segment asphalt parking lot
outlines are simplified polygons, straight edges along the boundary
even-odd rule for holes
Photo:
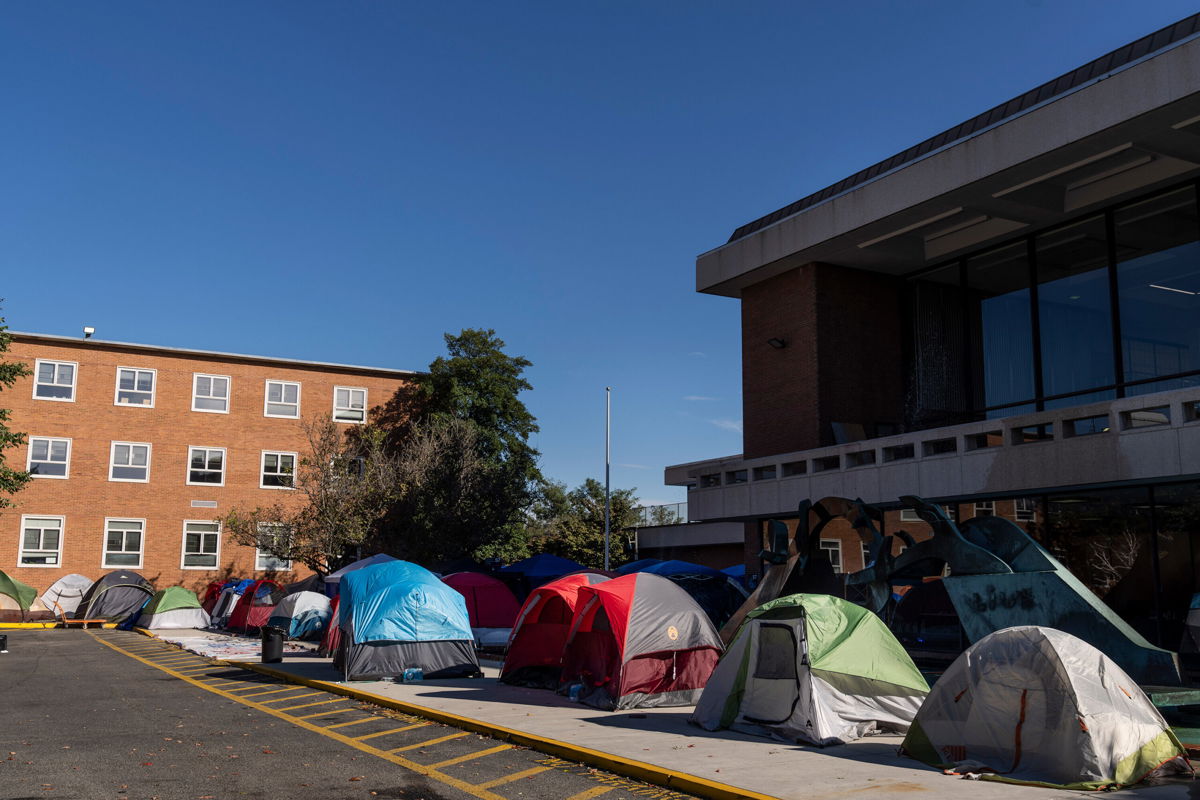
[[[0,656],[0,673],[8,680],[0,736],[0,799],[21,800],[28,798],[143,798],[209,800],[233,798],[458,800],[463,797],[484,800],[632,800],[636,798],[686,798],[680,793],[623,778],[458,729],[210,661],[132,632],[53,630],[7,630],[10,653]]]

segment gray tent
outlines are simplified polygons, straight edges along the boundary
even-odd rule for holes
[[[146,579],[137,573],[129,570],[120,570],[109,573],[98,580],[89,588],[80,602],[74,616],[78,619],[94,619],[103,618],[113,622],[121,622],[139,611],[150,600],[154,593],[154,588]]]

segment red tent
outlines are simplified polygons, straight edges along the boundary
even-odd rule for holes
[[[267,579],[261,579],[248,586],[239,599],[225,628],[232,631],[247,632],[256,631],[266,624],[276,604],[283,595],[282,587],[277,582]]]
[[[498,579],[478,572],[459,572],[441,578],[445,583],[465,597],[470,626],[474,628],[509,628],[513,626],[519,610],[519,605],[514,595],[504,583]]]
[[[201,606],[207,613],[211,614],[216,605],[221,593],[226,586],[236,583],[237,581],[226,580],[210,582],[207,587],[202,600]]]
[[[621,709],[695,704],[722,652],[722,643],[708,616],[684,590],[666,578],[648,573],[635,573],[597,584],[579,587],[575,613],[564,651],[561,691],[566,692],[572,684],[580,684],[578,700],[603,709]]]
[[[331,616],[320,645],[317,651],[318,657],[330,657],[336,653],[341,639],[341,628],[339,622],[339,612],[340,594],[332,597],[331,608]]]
[[[605,575],[588,572],[566,576],[534,589],[524,603],[514,623],[500,680],[510,684],[553,689],[558,687],[562,666],[563,648],[570,630],[570,624],[574,616],[579,588],[609,580]]]

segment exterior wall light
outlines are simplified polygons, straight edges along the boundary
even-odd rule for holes
[[[767,344],[776,349],[782,349],[787,346],[787,342],[781,338],[773,337],[767,340]]]

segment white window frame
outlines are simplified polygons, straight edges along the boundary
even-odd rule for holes
[[[996,516],[995,501],[991,500],[985,500],[983,501],[976,501],[973,505],[974,516]]]
[[[277,559],[256,546],[255,567],[256,572],[292,572],[292,561],[289,560]],[[264,528],[278,528],[281,532],[288,527],[282,523],[258,523],[258,532],[260,535],[264,532]],[[273,562],[284,566],[279,566],[274,568],[261,566],[265,562]]]
[[[117,441],[113,440],[110,445],[110,454],[108,472],[108,480],[112,482],[127,482],[148,483],[150,479],[150,473],[152,462],[152,443],[140,442]],[[146,477],[142,479],[113,477],[113,469],[118,466],[134,466],[130,464],[116,465],[115,460],[115,452],[117,447],[122,445],[133,447],[146,447]]]
[[[30,435],[28,439],[28,448],[26,470],[33,478],[42,479],[59,479],[64,480],[70,478],[70,470],[72,439],[63,437],[51,437]],[[34,463],[33,456],[34,443],[37,439],[47,441],[47,451],[49,456],[52,442],[65,442],[67,450],[64,466],[65,470],[63,475],[31,474]],[[39,463],[56,463],[51,460]]]
[[[57,569],[63,566],[62,560],[63,545],[65,537],[65,515],[52,515],[30,514],[21,516],[20,538],[18,544],[18,553],[17,568],[48,568]],[[58,520],[59,524],[58,532],[59,534],[57,551],[43,550],[25,551],[25,530],[27,526],[27,521],[32,519]],[[57,552],[57,563],[49,564],[24,563],[22,559],[26,552],[35,553],[44,553]]]
[[[214,571],[219,569],[221,544],[223,526],[219,520],[183,520],[180,568],[186,570]],[[187,541],[189,533],[200,535],[202,549],[205,536],[213,535],[212,531],[188,531],[188,525],[216,525],[216,550],[212,553],[213,559],[213,566],[200,566],[188,565],[186,561],[188,554],[187,549]],[[194,555],[210,555],[202,550]]]
[[[264,387],[264,417],[274,418],[295,419],[299,419],[301,415],[301,408],[302,390],[301,383],[296,381],[288,381],[272,379],[266,379]],[[269,408],[272,403],[269,398],[270,389],[272,384],[278,384],[285,387],[290,386],[296,387],[296,391],[295,414],[276,414],[270,413]],[[293,405],[282,400],[275,405]]]
[[[104,521],[104,528],[102,540],[102,555],[101,568],[106,569],[141,569],[143,565],[146,542],[146,520],[142,518],[120,517],[106,517]],[[109,551],[107,547],[109,530],[109,525],[114,522],[135,522],[141,524],[140,537],[140,547],[138,551],[138,561],[136,565],[128,564],[109,564],[108,559]],[[120,554],[126,554],[133,551],[122,550],[113,552]],[[124,537],[122,543],[124,547]]]
[[[861,544],[861,551],[863,567],[865,570],[870,564],[870,543],[863,541]]]
[[[33,375],[33,392],[32,397],[37,400],[57,402],[75,402],[79,371],[78,362],[52,359],[36,359]],[[62,386],[67,384],[43,384],[39,382],[39,373],[43,364],[68,365],[72,366],[72,380],[70,384],[70,397],[43,397],[38,395],[38,388],[43,385],[54,386]],[[57,382],[57,367],[54,375]]]
[[[1037,509],[1037,500],[1030,497],[1014,498],[1014,517],[1017,522],[1032,522],[1036,521]],[[1021,507],[1021,503],[1029,503],[1031,507],[1027,509]]]
[[[226,472],[228,468],[228,458],[226,448],[222,447],[200,446],[189,445],[188,449],[185,476],[185,485],[200,486],[221,487],[225,485]],[[206,452],[205,460],[206,468],[202,471],[207,472],[212,471],[207,469],[209,451],[219,451],[221,455],[220,482],[195,481],[191,480],[192,464],[192,455],[194,450],[201,450]]]
[[[114,405],[123,407],[144,408],[154,408],[156,399],[157,381],[157,370],[152,368],[125,366],[118,366],[116,369],[114,389]],[[151,373],[151,380],[150,399],[148,404],[141,404],[125,402],[121,402],[120,397],[121,392],[120,383],[122,370],[135,372],[135,391],[142,391],[137,389],[137,373]]]
[[[900,521],[903,522],[924,522],[919,516],[916,510],[908,508],[902,508],[900,511]]]
[[[230,413],[232,381],[231,376],[205,373],[193,373],[192,397],[191,410],[195,412],[204,413],[226,414]],[[200,378],[219,379],[226,381],[225,406],[224,410],[197,408],[196,404],[198,397],[198,383]],[[203,397],[214,400],[215,395],[210,394]]]
[[[831,553],[836,552],[837,557],[837,563],[833,564],[831,558],[831,563],[835,573],[840,574],[844,573],[844,564],[842,543],[840,539],[819,539],[819,548],[827,553]],[[827,547],[827,545],[832,545],[835,547]]]
[[[298,453],[285,451],[265,451],[261,451],[260,466],[260,488],[274,490],[294,491],[295,474],[299,459]],[[291,474],[292,482],[292,486],[282,486],[266,485],[265,478],[267,477],[266,468],[266,460],[269,455],[282,456],[290,456],[293,460],[292,470]],[[285,473],[279,472],[272,475],[282,475]]]
[[[368,391],[366,387],[336,386],[333,389],[333,408],[332,415],[335,422],[349,424],[365,424],[367,415],[368,403]],[[362,420],[339,419],[338,414],[339,410],[346,411],[357,411],[353,407],[353,398],[350,399],[350,405],[339,407],[337,401],[337,396],[339,391],[362,392],[362,407],[361,412],[362,416]]]

